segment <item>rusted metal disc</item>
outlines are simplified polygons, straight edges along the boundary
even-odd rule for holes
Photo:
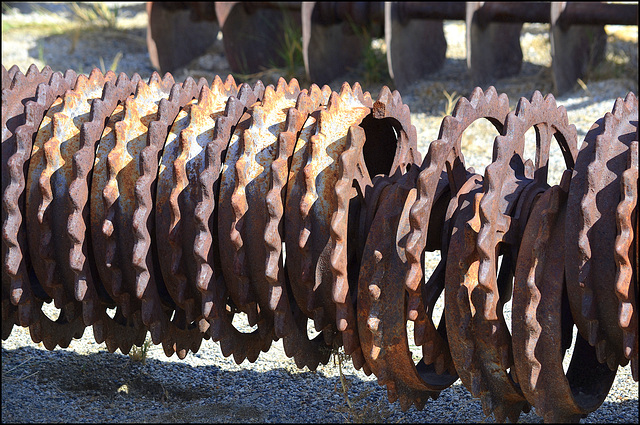
[[[151,218],[158,173],[158,164],[168,131],[181,109],[199,94],[201,87],[208,84],[203,78],[197,83],[188,77],[183,84],[174,84],[171,88],[168,98],[158,97],[157,114],[154,110],[148,111],[153,118],[145,124],[143,120],[138,121],[149,128],[146,135],[143,130],[139,137],[144,140],[144,146],[140,151],[137,161],[139,165],[139,174],[134,182],[135,207],[132,217],[131,228],[133,235],[132,263],[135,271],[136,296],[142,301],[142,320],[150,330],[153,338],[162,335],[162,346],[167,356],[177,353],[179,358],[184,358],[189,350],[196,353],[205,334],[200,331],[200,325],[191,319],[199,320],[199,315],[194,318],[189,317],[183,309],[176,305],[168,292],[158,265],[159,259],[155,245],[158,241],[150,236],[155,233],[154,222]],[[129,121],[131,125],[136,126],[136,117]],[[116,128],[116,132],[122,129]]]
[[[13,118],[24,113],[24,107],[18,91],[11,91],[14,76],[19,72],[19,68],[15,65],[8,70],[2,65],[2,127],[3,131],[2,144],[2,156],[6,159],[9,155],[9,149],[13,147],[9,139],[15,138],[14,133],[17,127],[18,123],[7,126],[7,123]],[[14,325],[18,323],[18,309],[11,301],[11,279],[6,271],[3,262],[2,273],[2,338],[3,340],[9,337]],[[3,160],[2,165],[2,191],[4,199],[4,191],[9,183],[8,166]],[[3,228],[5,223],[7,214],[4,207],[2,209],[2,222]],[[7,248],[3,242],[2,247],[2,259],[6,258]],[[12,113],[9,109],[13,109]]]
[[[623,330],[619,327],[620,312],[625,316],[630,310],[619,312],[619,300],[616,294],[616,279],[615,240],[617,232],[616,209],[620,201],[621,177],[627,166],[629,145],[638,139],[638,129],[637,125],[638,107],[637,98],[631,92],[625,99],[617,98],[612,111],[596,122],[586,135],[576,162],[575,173],[571,183],[567,209],[568,213],[565,235],[567,253],[565,261],[569,298],[574,319],[581,334],[591,345],[596,346],[599,361],[606,362],[613,371],[618,365],[626,365],[628,361],[624,354],[623,343]],[[622,320],[627,321],[631,317],[626,317]]]
[[[82,75],[78,76],[75,86],[54,102],[41,123],[33,144],[26,187],[26,216],[29,246],[32,258],[39,258],[32,265],[40,283],[59,308],[69,303],[76,302],[74,286],[75,276],[69,265],[69,256],[72,241],[66,235],[67,223],[70,213],[68,199],[69,186],[72,178],[72,156],[80,147],[80,131],[83,124],[89,121],[92,101],[102,97],[105,81],[115,81],[116,75],[112,72],[104,75],[96,68],[89,77]]]
[[[321,111],[326,109],[326,105],[331,94],[329,86],[322,86],[322,104],[308,116],[297,137],[294,149],[290,156],[290,162],[284,209],[284,237],[286,256],[286,268],[290,287],[297,305],[306,316],[313,319],[316,331],[321,331],[330,339],[336,338],[336,334],[333,316],[325,314],[324,306],[319,308],[313,303],[317,303],[314,293],[317,289],[324,290],[326,286],[320,287],[316,285],[316,277],[314,269],[321,249],[321,234],[316,235],[311,226],[314,215],[311,208],[314,204],[316,197],[307,199],[307,208],[301,208],[301,203],[307,189],[306,184],[310,184],[315,189],[315,175],[308,180],[305,179],[305,171],[310,172],[317,164],[321,156],[321,150],[314,156],[310,156],[311,149],[310,142],[311,137],[315,134],[319,116]],[[329,309],[334,305],[330,302]]]
[[[463,131],[479,118],[488,118],[500,132],[509,108],[508,97],[498,94],[492,86],[485,92],[478,88],[474,90],[469,100],[462,98],[457,104],[452,116],[445,117],[440,130],[439,139],[432,143],[420,169],[420,173],[416,181],[417,193],[408,218],[410,228],[407,238],[406,251],[407,261],[403,280],[409,296],[406,308],[406,317],[414,322],[416,344],[423,347],[423,364],[435,368],[436,372],[441,374],[448,370],[450,375],[455,375],[455,368],[452,361],[447,339],[450,319],[446,318],[437,330],[432,319],[434,305],[445,286],[447,263],[447,247],[459,205],[462,187],[466,191],[474,190],[473,175],[465,169],[460,143]],[[424,282],[423,262],[425,249],[441,251],[441,261],[428,282]],[[444,192],[442,185],[442,175],[447,170],[445,181],[449,185],[445,196],[451,200],[444,199],[444,207],[437,205],[437,200]],[[443,226],[431,222],[432,218],[438,221],[438,214],[444,216],[447,230],[443,232]]]
[[[158,173],[157,189],[154,206],[155,210],[156,239],[168,242],[157,244],[158,257],[162,259],[159,263],[165,285],[174,302],[186,313],[188,322],[192,322],[201,316],[201,297],[195,283],[197,271],[196,263],[192,256],[196,230],[194,221],[190,219],[194,214],[196,203],[195,198],[198,187],[197,177],[204,167],[205,148],[213,138],[216,119],[223,114],[229,97],[237,95],[237,85],[230,75],[224,83],[217,75],[210,88],[203,85],[198,97],[187,104],[177,116],[165,141]]]
[[[285,232],[286,262],[293,295],[303,313],[314,320],[316,330],[330,336],[336,333],[336,307],[332,300],[333,276],[330,265],[332,248],[330,244],[331,217],[337,206],[336,196],[333,191],[339,177],[338,160],[345,149],[350,125],[358,125],[370,112],[372,102],[368,93],[364,94],[358,84],[353,89],[345,82],[340,94],[334,92],[330,96],[327,106],[311,114],[301,131],[292,156],[287,191],[285,213]],[[357,369],[363,367],[364,359],[357,355],[352,357]],[[349,355],[353,349],[359,350],[359,344],[352,344],[344,349]],[[323,97],[327,97],[327,91],[323,88]]]
[[[606,397],[617,373],[597,361],[595,350],[578,334],[570,365],[566,375],[563,368],[564,352],[570,348],[573,324],[566,291],[564,273],[564,225],[570,178],[570,172],[566,171],[560,186],[554,186],[540,195],[532,210],[523,236],[515,274],[512,310],[513,348],[514,364],[520,387],[529,402],[534,406],[538,415],[543,417],[546,423],[576,422],[599,407]]]
[[[268,215],[264,235],[266,250],[264,274],[270,285],[269,309],[273,310],[276,335],[282,338],[285,352],[289,357],[293,357],[299,367],[307,366],[314,371],[320,362],[326,364],[329,359],[331,348],[335,334],[329,330],[310,340],[307,331],[307,323],[309,316],[304,313],[295,300],[286,269],[295,257],[285,261],[282,251],[284,228],[284,200],[290,175],[289,160],[297,148],[298,136],[306,124],[310,114],[327,104],[330,92],[326,85],[322,91],[317,85],[312,85],[309,90],[303,90],[297,98],[295,107],[288,109],[284,130],[279,134],[273,160],[269,169],[270,187],[265,199]]]
[[[443,250],[443,260],[427,283],[420,286],[419,303],[416,309],[418,315],[414,319],[416,345],[422,346],[424,358],[415,366],[407,346],[406,325],[408,307],[403,296],[404,290],[392,289],[383,297],[384,289],[400,283],[395,274],[402,276],[402,287],[407,269],[404,247],[409,229],[409,212],[415,201],[417,190],[413,187],[422,168],[412,167],[396,186],[406,186],[405,192],[400,201],[391,195],[399,190],[385,187],[379,197],[377,208],[385,207],[387,215],[377,226],[386,226],[386,233],[367,231],[372,235],[366,244],[385,246],[377,250],[377,255],[385,258],[393,267],[371,255],[371,249],[364,255],[360,278],[358,304],[360,333],[367,363],[371,365],[376,375],[387,384],[390,401],[399,398],[404,410],[412,404],[421,409],[429,396],[436,398],[439,391],[454,383],[457,376],[451,360],[446,340],[445,319],[441,323],[439,329],[435,328],[430,318],[435,303],[444,288],[444,277],[447,239],[449,224],[457,206],[446,211],[451,197],[448,178],[442,169],[434,189],[434,212],[430,217],[435,221],[431,223],[432,233],[427,244],[431,250],[434,246]],[[486,112],[479,108],[476,112],[468,111],[465,116],[466,124],[458,126],[443,126],[441,133],[445,139],[459,142],[462,131],[476,119]],[[462,176],[467,178],[467,171],[462,168]],[[397,201],[389,205],[388,197]],[[458,157],[458,165],[464,166],[462,160]],[[476,92],[475,103],[481,97]],[[508,100],[502,108],[508,110]],[[396,242],[388,246],[388,239]],[[386,298],[385,302],[379,302],[378,298]],[[403,208],[401,213],[392,209]],[[378,180],[376,184],[382,184],[384,180]],[[463,108],[456,113],[461,116]],[[365,262],[373,261],[376,265]]]
[[[242,285],[241,292],[247,292],[259,307],[262,316],[273,323],[273,313],[268,306],[277,304],[278,298],[283,293],[275,288],[266,280],[264,267],[268,250],[265,245],[264,235],[269,217],[265,200],[269,189],[270,168],[275,156],[279,135],[285,130],[288,109],[295,107],[300,90],[297,80],[293,79],[288,83],[281,77],[276,87],[270,86],[266,87],[262,103],[254,105],[250,112],[250,124],[238,140],[235,161],[231,155],[231,145],[224,164],[234,171],[234,185],[230,200],[234,215],[229,235],[232,245],[235,249],[233,253],[233,262],[237,264],[244,262],[244,275],[247,279]],[[220,222],[222,211],[219,217],[219,225],[229,228],[228,224]],[[225,185],[224,175],[221,183]],[[221,202],[221,209],[226,206]]]
[[[466,182],[459,188],[455,194],[451,192],[449,184],[444,185],[443,189],[437,188],[435,195],[435,201],[430,218],[431,235],[427,237],[427,249],[430,250],[435,247],[432,240],[436,238],[437,233],[436,229],[443,229],[440,238],[440,260],[427,281],[422,284],[421,297],[418,307],[418,316],[414,323],[414,338],[417,345],[421,345],[423,357],[422,362],[438,374],[457,375],[451,355],[447,333],[446,318],[443,314],[437,326],[434,322],[435,305],[445,288],[449,245],[454,224],[456,220],[462,198],[468,193],[476,189],[479,176],[469,170]],[[443,183],[450,183],[447,174],[443,172],[438,185],[443,187]],[[444,214],[438,211],[443,207],[443,201],[449,201]]]
[[[474,396],[479,393],[480,381],[485,378],[479,374],[471,374],[471,357],[458,356],[458,352],[470,352],[475,355],[475,348],[474,330],[472,325],[473,313],[469,300],[470,295],[477,283],[478,256],[474,248],[477,235],[480,225],[478,212],[480,200],[483,195],[483,176],[476,175],[469,179],[468,185],[458,196],[458,205],[455,219],[452,225],[452,230],[447,257],[447,263],[445,279],[445,316],[448,339],[452,357],[458,374],[466,387],[468,381],[471,385],[471,391]]]
[[[269,183],[266,170],[271,164],[278,134],[284,129],[285,119],[287,110],[295,105],[300,89],[295,79],[288,84],[281,78],[276,89],[272,85],[266,88],[261,103],[254,104],[236,128],[228,146],[220,183],[218,222],[220,254],[220,260],[228,291],[239,310],[246,313],[250,326],[257,325],[261,336],[271,335],[272,339],[278,338],[275,334],[273,313],[268,307],[270,295],[270,285],[257,268],[263,268],[266,254],[266,250],[262,238],[255,235],[264,235],[265,221],[267,216],[265,198]]]
[[[7,247],[3,270],[7,273],[11,286],[10,290],[11,302],[18,306],[17,319],[22,326],[29,326],[32,339],[36,342],[43,342],[48,349],[53,349],[58,345],[67,347],[72,338],[80,338],[84,330],[79,306],[70,304],[63,308],[58,320],[52,321],[40,310],[44,301],[51,301],[50,295],[46,293],[35,275],[30,272],[32,267],[27,240],[27,230],[25,200],[24,194],[27,164],[30,159],[34,137],[45,114],[58,97],[75,84],[77,74],[70,70],[66,72],[64,77],[59,73],[53,73],[46,67],[41,74],[35,66],[31,66],[26,77],[16,70],[11,88],[17,90],[25,90],[36,95],[31,100],[23,99],[19,103],[26,102],[23,115],[12,119],[13,124],[21,124],[15,131],[13,138],[4,139],[9,133],[3,132],[3,155],[5,148],[9,148],[10,156],[6,162],[7,168],[3,168],[3,186],[6,181],[7,185],[3,190],[3,211],[7,213],[3,220],[3,247]],[[5,180],[5,169],[9,180]]]
[[[615,243],[615,255],[617,267],[616,278],[616,295],[619,300],[619,324],[623,331],[623,348],[625,357],[630,359],[633,378],[638,381],[638,279],[638,256],[637,252],[638,242],[638,141],[630,143],[628,164],[627,169],[623,172],[621,180],[621,199],[616,209],[616,220],[618,232]]]
[[[521,97],[516,109],[507,116],[502,134],[496,137],[494,145],[495,161],[485,169],[484,195],[479,205],[480,229],[475,243],[478,254],[477,285],[469,295],[470,308],[476,313],[472,317],[476,347],[471,351],[465,350],[453,353],[454,359],[473,358],[469,372],[472,376],[482,376],[479,387],[473,387],[468,375],[461,374],[461,378],[474,394],[482,399],[484,414],[494,413],[496,420],[501,421],[505,418],[516,420],[521,410],[528,410],[528,405],[509,370],[513,363],[510,334],[503,317],[502,306],[511,296],[512,278],[521,235],[536,194],[548,188],[547,181],[550,142],[555,137],[563,154],[567,169],[573,169],[577,152],[577,138],[575,126],[568,124],[565,107],[557,107],[552,94],[543,98],[540,92],[534,92],[530,101]],[[536,128],[536,147],[535,164],[524,160],[524,135],[531,126]],[[496,271],[500,252],[503,256],[500,274]]]
[[[419,302],[420,293],[419,285],[424,275],[422,268],[423,252],[427,244],[427,237],[429,233],[429,220],[435,197],[435,193],[442,172],[447,169],[451,194],[455,194],[468,178],[461,147],[461,138],[463,131],[479,118],[487,118],[500,132],[509,109],[509,103],[506,94],[498,95],[494,87],[490,87],[485,93],[479,88],[474,89],[469,99],[461,98],[458,102],[451,116],[445,117],[440,129],[439,139],[431,143],[422,165],[417,184],[418,190],[416,201],[411,210],[410,217],[411,230],[408,236],[407,249],[408,263],[410,268],[405,278],[405,285],[410,293],[408,316],[412,320],[416,318],[418,313],[414,308]]]
[[[375,217],[372,222],[363,254],[358,287],[358,321],[359,337],[367,363],[377,377],[380,385],[386,385],[390,402],[398,399],[403,410],[407,410],[413,403],[421,411],[429,397],[436,399],[441,391],[457,380],[457,376],[447,374],[438,376],[432,366],[420,362],[417,368],[413,361],[406,332],[406,320],[405,292],[403,280],[406,259],[403,248],[409,228],[408,223],[409,210],[415,199],[416,190],[414,186],[418,171],[416,167],[392,184],[386,185],[381,194]]]
[[[193,249],[195,260],[198,266],[198,273],[196,279],[197,288],[202,294],[202,307],[203,315],[210,324],[208,331],[214,341],[218,341],[224,356],[233,355],[236,363],[240,364],[246,359],[254,363],[260,352],[268,350],[274,337],[272,328],[266,332],[263,326],[252,332],[246,333],[239,331],[232,323],[234,315],[238,311],[230,297],[220,260],[220,249],[226,249],[219,246],[218,225],[219,208],[215,207],[218,196],[223,163],[228,145],[231,139],[232,131],[241,119],[247,119],[246,109],[262,98],[264,94],[264,87],[260,81],[252,88],[245,84],[240,86],[237,97],[229,97],[224,114],[217,119],[212,141],[206,145],[204,167],[198,177],[199,187],[194,215],[198,230]]]
[[[8,337],[14,324],[21,322],[26,327],[30,321],[28,315],[29,307],[23,310],[28,314],[20,320],[17,316],[18,312],[14,305],[30,302],[32,298],[31,287],[27,273],[29,262],[22,215],[24,211],[24,199],[23,194],[25,178],[24,164],[28,162],[31,151],[32,136],[37,130],[39,123],[32,123],[43,117],[44,107],[40,108],[35,115],[31,110],[40,104],[31,102],[28,114],[26,106],[29,101],[42,100],[42,96],[37,97],[36,92],[39,84],[49,82],[53,73],[49,67],[44,68],[41,73],[36,66],[32,65],[25,76],[15,64],[8,71],[2,66],[2,231],[2,292],[3,336]],[[16,131],[20,127],[22,135],[29,133],[26,139],[27,145],[18,144]],[[28,118],[31,125],[26,125]],[[62,76],[58,73],[56,79]]]
[[[234,163],[227,154],[226,166],[235,167],[235,184],[230,198],[231,206],[234,212],[232,233],[228,236],[237,249],[233,261],[237,264],[244,260],[245,264],[244,273],[247,279],[236,277],[237,288],[255,300],[261,316],[274,329],[276,338],[282,338],[286,354],[294,358],[298,365],[315,369],[320,362],[327,363],[330,352],[320,335],[312,342],[307,335],[307,317],[297,312],[294,299],[290,300],[284,272],[280,266],[280,255],[274,251],[274,245],[280,248],[281,242],[277,241],[279,220],[274,216],[281,190],[276,182],[274,190],[272,166],[278,155],[288,157],[288,152],[277,152],[283,139],[293,143],[308,114],[322,102],[322,93],[316,86],[311,99],[305,92],[301,93],[297,81],[293,80],[288,84],[281,78],[277,88],[267,87],[262,103],[254,105],[251,111],[251,122],[238,141],[238,156]],[[285,168],[279,175],[285,180],[289,170]],[[226,204],[221,202],[221,219]],[[262,234],[264,238],[254,238],[255,234]],[[222,227],[228,224],[218,220]],[[231,215],[223,214],[228,219]],[[224,254],[221,259],[224,263]]]
[[[102,95],[91,102],[90,120],[81,124],[79,145],[71,159],[72,165],[68,193],[68,201],[69,215],[66,228],[66,235],[70,244],[68,264],[74,275],[74,293],[76,300],[82,302],[82,310],[84,325],[93,327],[94,337],[98,343],[104,342],[111,353],[118,349],[127,354],[133,345],[142,346],[147,330],[142,322],[140,312],[136,312],[128,319],[122,315],[121,308],[109,297],[96,272],[92,270],[93,252],[89,244],[89,194],[96,147],[109,117],[118,104],[134,93],[140,77],[137,73],[130,79],[122,72],[117,79],[109,78],[105,80]],[[113,318],[106,310],[110,308],[116,308]]]
[[[36,275],[43,288],[53,299],[57,307],[62,309],[65,320],[72,322],[82,317],[82,303],[75,298],[74,273],[70,266],[69,258],[72,242],[67,236],[67,222],[71,212],[68,198],[69,186],[72,176],[72,156],[80,148],[80,134],[81,126],[90,119],[91,104],[93,100],[101,97],[105,80],[114,81],[116,77],[113,72],[104,76],[96,68],[89,77],[81,75],[77,78],[75,86],[54,102],[42,121],[35,139],[30,160],[26,190],[26,222],[31,258],[39,258],[32,265]],[[47,339],[46,331],[41,337]]]
[[[360,369],[365,365],[358,340],[353,301],[349,293],[349,283],[347,277],[347,267],[349,260],[348,249],[353,250],[354,246],[346,247],[349,216],[349,201],[358,195],[352,184],[353,180],[358,180],[360,189],[370,185],[370,179],[366,167],[356,170],[357,164],[365,165],[362,159],[362,147],[365,142],[364,129],[358,125],[371,111],[372,101],[369,93],[363,93],[359,83],[352,88],[344,82],[340,93],[332,93],[326,110],[320,112],[315,134],[311,136],[309,144],[311,161],[305,167],[304,172],[307,189],[301,201],[304,227],[300,233],[299,248],[304,247],[309,225],[313,231],[312,236],[321,243],[313,242],[313,248],[320,248],[315,275],[317,291],[314,297],[312,310],[320,308],[330,321],[334,317],[337,329],[342,335],[345,353],[351,355],[355,368]]]
[[[90,209],[92,250],[99,276],[108,294],[122,310],[124,317],[128,318],[137,311],[141,311],[141,304],[136,295],[136,272],[132,259],[134,241],[132,227],[136,201],[134,191],[136,182],[140,175],[140,153],[147,143],[148,124],[156,118],[159,100],[168,98],[174,81],[169,75],[163,80],[154,72],[148,84],[139,81],[135,93],[115,108],[103,132],[96,151],[91,187]],[[155,344],[160,343],[161,336],[155,328],[151,334]]]
[[[400,176],[420,162],[415,127],[411,125],[409,107],[403,103],[400,94],[396,91],[392,92],[384,86],[377,99],[372,106],[371,113],[364,116],[359,123],[355,122],[348,127],[344,150],[338,158],[337,179],[334,190],[336,203],[330,224],[331,248],[329,262],[332,274],[332,297],[336,305],[336,322],[338,330],[342,332],[343,343],[346,353],[351,355],[356,369],[362,367],[366,373],[369,369],[365,362],[358,338],[356,312],[357,276],[366,235],[362,233],[366,224],[366,214],[372,209],[367,206],[367,195],[372,189],[372,178],[377,175]],[[319,135],[331,136],[331,130],[323,132],[321,114]],[[354,95],[361,88],[354,86]],[[331,111],[331,103],[326,111]]]

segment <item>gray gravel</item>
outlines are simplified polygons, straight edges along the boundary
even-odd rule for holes
[[[355,370],[348,360],[341,364],[348,386],[349,409],[341,386],[339,368],[333,361],[315,371],[299,370],[293,361],[285,356],[281,342],[277,342],[253,364],[245,362],[240,365],[222,355],[218,344],[205,340],[199,352],[180,360],[175,355],[167,359],[160,346],[152,346],[144,364],[119,353],[108,353],[104,344],[95,344],[92,328],[87,328],[82,338],[72,342],[69,348],[47,351],[42,345],[32,343],[27,328],[15,328],[9,338],[2,342],[2,422],[378,422],[493,422],[493,417],[484,417],[479,400],[475,400],[459,381],[420,411],[413,408],[403,413],[398,403],[388,404],[385,389],[377,384],[376,378]],[[60,31],[52,36],[38,32],[5,31],[5,23],[38,22],[66,23],[71,16],[66,5],[46,5],[55,13],[35,12],[22,6],[20,11],[3,7],[2,62],[7,69],[16,63],[24,71],[32,63],[62,71],[69,68],[86,73],[103,62],[108,66],[118,53],[123,54],[117,70],[148,78],[153,70],[146,51],[144,3],[126,3],[121,8],[121,28],[117,31],[84,31],[73,43],[74,31]],[[429,142],[436,139],[446,104],[445,93],[468,96],[473,86],[468,77],[464,60],[464,26],[459,22],[447,22],[445,28],[449,47],[446,66],[428,80],[420,81],[401,93],[412,112],[412,123],[417,127],[420,152],[426,153]],[[638,93],[637,26],[630,33],[622,27],[606,27],[610,33],[622,33],[621,38],[610,38],[607,56],[609,62],[624,60],[631,64],[606,78],[587,80],[587,90],[580,89],[557,98],[558,103],[567,107],[570,122],[577,126],[580,141],[594,122],[612,109],[615,99],[631,91]],[[520,76],[493,82],[498,91],[508,93],[513,108],[520,97],[530,97],[536,88],[544,94],[551,92],[547,25],[525,25],[522,38],[525,62]],[[602,406],[582,421],[586,423],[602,422],[638,423],[638,384],[632,380],[629,366],[619,369],[614,385]],[[488,124],[478,122],[464,135],[463,148],[468,165],[481,172],[490,161],[491,145],[496,134]],[[174,73],[177,82],[188,76],[212,78],[215,74],[225,76],[230,72],[219,41],[202,57]],[[343,80],[362,81],[362,70],[354,70],[329,86],[338,91]],[[520,416],[519,422],[542,422],[541,418],[531,412]],[[558,181],[562,164],[552,165],[551,182]],[[383,84],[363,85],[375,98]],[[260,76],[266,84],[275,82],[275,76],[267,72]],[[426,263],[432,267],[438,259],[430,255]],[[50,313],[55,315],[55,308],[48,306]],[[507,304],[506,319],[511,320]],[[417,356],[420,349],[411,347]],[[550,155],[559,157],[557,150]]]

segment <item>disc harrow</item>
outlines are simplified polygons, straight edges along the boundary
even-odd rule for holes
[[[409,110],[399,94],[384,87],[375,100],[356,83],[334,93],[329,86],[301,88],[296,80],[279,80],[276,86],[236,84],[234,78],[177,82],[168,74],[148,79],[93,70],[89,76],[30,67],[25,76],[17,67],[2,70],[2,256],[2,338],[8,338],[14,325],[28,327],[32,338],[50,350],[67,346],[91,325],[97,342],[124,353],[143,343],[148,331],[167,356],[197,352],[204,338],[218,342],[224,355],[253,362],[278,339],[299,368],[328,363],[332,349],[343,347],[356,368],[375,375],[401,409],[420,409],[459,379],[498,422],[513,421],[533,406],[546,422],[575,422],[598,408],[607,396],[619,367],[630,362],[634,380],[638,380],[638,212],[638,109],[636,96],[631,92],[591,127],[579,149],[576,130],[553,97],[536,92],[510,111],[508,98],[491,87],[460,99],[422,160]],[[482,176],[466,166],[460,143],[465,130],[478,119],[489,119],[499,134],[493,142],[493,159]],[[566,167],[559,185],[548,185],[550,145],[556,139]],[[536,128],[535,159],[525,159],[525,133]],[[424,253],[439,251],[441,260],[434,270],[426,270]],[[413,324],[415,346],[422,350],[422,359],[414,362],[407,324]],[[445,309],[439,324],[434,320],[435,304],[444,291]],[[43,312],[43,304],[53,302],[61,313],[54,321]],[[513,297],[511,332],[503,306]],[[243,315],[251,329],[237,326],[236,315]],[[573,357],[565,374],[562,363],[568,350]]]
[[[362,62],[373,38],[384,39],[388,74],[401,89],[444,68],[447,50],[444,20],[463,21],[466,32],[466,64],[475,84],[483,84],[494,79],[518,75],[523,65],[523,49],[520,42],[523,25],[529,23],[548,24],[554,93],[564,93],[575,87],[588,70],[604,59],[607,40],[605,25],[638,25],[638,5],[631,3],[591,2],[337,2],[318,2],[147,2],[147,44],[151,62],[156,69],[163,72],[174,72],[200,56],[221,37],[225,56],[233,73],[253,74],[275,67],[291,67],[283,52],[292,53],[292,34],[297,33],[302,42],[300,48],[307,78],[319,84],[329,83],[344,76],[344,70],[356,67]]]

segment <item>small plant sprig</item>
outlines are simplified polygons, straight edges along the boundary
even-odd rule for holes
[[[295,77],[299,69],[304,66],[302,47],[302,38],[301,27],[294,22],[289,13],[287,13],[283,8],[283,37],[283,49],[278,53],[280,57],[286,65],[284,71],[288,80]]]
[[[95,27],[99,27],[111,29],[116,29],[118,22],[119,7],[110,7],[106,2],[95,2],[84,4],[80,4],[75,2],[69,4],[69,5],[74,17],[81,25]]]
[[[380,45],[367,28],[362,26],[357,25],[348,17],[347,21],[353,33],[359,37],[365,47],[362,53],[362,69],[363,75],[362,79],[365,85],[369,85],[384,82],[388,82],[389,78],[386,55]]]
[[[367,389],[361,392],[351,400],[348,394],[349,388],[349,384],[343,372],[342,365],[343,362],[349,360],[350,356],[345,353],[342,348],[334,345],[332,352],[334,366],[338,366],[342,394],[345,400],[346,406],[340,407],[336,410],[342,413],[346,420],[352,423],[382,423],[387,422],[388,418],[394,413],[383,400],[375,403],[367,401],[365,405],[360,405],[364,400],[372,394],[373,389]],[[334,391],[338,392],[337,384]],[[348,413],[348,417],[344,416],[344,413]]]
[[[342,366],[342,362],[347,360],[350,357],[337,347],[336,346],[332,352],[333,356],[333,360],[334,366],[337,365],[339,369],[340,380],[342,388],[342,390],[346,403],[350,410],[354,408],[348,396],[348,391],[349,387],[345,377],[343,373]]]
[[[142,362],[143,365],[146,364],[146,359],[148,355],[148,352],[152,344],[151,338],[146,338],[143,344],[139,347],[135,345],[131,347],[129,354],[130,359],[135,362]]]
[[[122,57],[122,53],[120,50],[115,56],[113,60],[109,69],[111,71],[116,72],[119,62]],[[103,74],[106,74],[107,70],[105,69],[105,65],[103,57],[101,55],[100,60],[101,70]]]
[[[447,100],[447,101],[444,113],[441,115],[446,116],[451,115],[454,109],[457,102],[461,97],[461,95],[458,95],[456,91],[450,94],[445,90],[443,90],[443,93]]]

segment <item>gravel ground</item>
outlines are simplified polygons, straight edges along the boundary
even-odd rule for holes
[[[398,403],[388,404],[385,389],[377,384],[376,378],[355,370],[348,360],[341,364],[348,388],[349,409],[342,389],[339,368],[333,361],[315,371],[299,370],[284,353],[281,342],[277,342],[253,364],[245,362],[240,365],[222,355],[218,344],[206,340],[197,354],[190,353],[183,361],[174,356],[167,358],[159,346],[151,346],[144,364],[118,352],[110,354],[104,345],[95,343],[91,327],[86,329],[82,338],[72,342],[69,348],[48,351],[40,344],[33,344],[27,328],[15,328],[9,338],[2,342],[2,422],[402,422],[492,422],[493,418],[484,416],[480,405],[459,381],[420,411],[413,408],[403,413]],[[118,30],[75,29],[69,23],[71,16],[65,4],[47,5],[34,11],[32,6],[3,3],[2,63],[7,69],[16,63],[24,72],[32,62],[41,67],[48,63],[57,72],[69,68],[88,74],[93,67],[109,66],[120,54],[117,71],[149,77],[153,71],[146,49],[146,14],[142,3],[121,3]],[[585,88],[557,97],[557,102],[567,108],[570,122],[576,125],[580,141],[594,122],[612,109],[615,99],[631,91],[638,93],[637,27],[608,26],[609,40],[606,63],[599,66],[585,82]],[[445,30],[449,45],[445,67],[428,80],[418,81],[401,94],[412,111],[412,122],[418,130],[419,147],[424,156],[430,141],[435,140],[447,105],[445,93],[468,96],[473,88],[466,71],[463,23],[446,21]],[[521,39],[525,62],[519,76],[493,82],[497,90],[508,94],[513,108],[521,96],[528,97],[537,89],[545,94],[551,91],[548,25],[532,24],[524,27]],[[638,423],[638,386],[627,367],[619,369],[614,385],[602,406],[582,421],[586,423],[600,422]],[[463,147],[467,164],[480,172],[491,162],[491,144],[496,134],[488,123],[476,123],[464,134]],[[216,74],[225,76],[230,72],[220,42],[216,42],[209,52],[173,74],[177,82],[188,76],[211,78]],[[342,81],[364,81],[364,69],[355,69],[329,85],[338,92]],[[393,87],[388,77],[362,86],[375,98],[383,84]],[[552,161],[550,182],[558,182],[562,164]],[[275,83],[278,71],[267,71],[259,76],[266,84]],[[520,416],[519,422],[542,422],[541,418],[531,412]],[[437,254],[428,258],[428,267],[437,263]],[[56,309],[49,305],[47,312],[55,317]],[[509,304],[504,315],[510,323]],[[310,83],[299,77],[302,87]],[[560,157],[557,148],[550,157]],[[411,347],[417,357],[420,349]]]

